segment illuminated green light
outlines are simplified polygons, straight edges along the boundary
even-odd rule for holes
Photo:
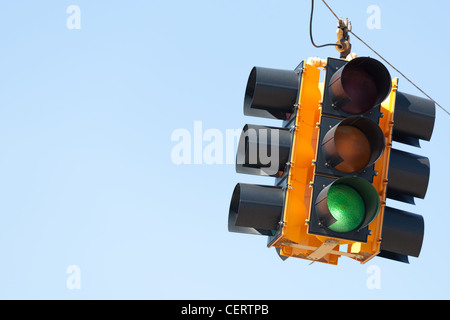
[[[337,221],[328,227],[331,231],[342,233],[350,232],[356,230],[362,223],[365,217],[365,206],[364,201],[360,194],[353,188],[347,185],[339,184],[334,184],[329,190],[327,197],[327,202],[330,212],[333,217]]]

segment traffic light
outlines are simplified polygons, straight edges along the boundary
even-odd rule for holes
[[[433,132],[435,121],[435,102],[398,91],[398,80],[394,80],[394,88],[389,100],[385,102],[385,107],[395,109],[393,132],[392,139],[397,142],[420,148],[420,140],[430,141]],[[407,263],[409,262],[408,256],[418,257],[421,251],[424,235],[424,218],[419,215],[390,207],[386,207],[382,229],[382,237],[380,257]],[[396,149],[392,149],[391,153],[387,189],[387,197],[399,201],[410,204],[415,204],[414,198],[424,199],[428,188],[430,173],[430,162],[428,158]]]
[[[237,151],[236,170],[241,173],[275,177],[275,186],[238,184],[233,193],[229,213],[228,231],[268,236],[268,247],[274,247],[282,259],[293,257],[337,265],[340,257],[345,256],[364,263],[377,256],[407,262],[409,256],[418,256],[422,245],[424,224],[421,216],[386,206],[386,197],[413,204],[415,197],[424,198],[429,181],[429,159],[392,148],[392,140],[419,147],[419,140],[430,140],[434,125],[435,110],[434,103],[425,99],[398,92],[398,79],[393,80],[383,64],[373,58],[361,57],[349,61],[329,58],[323,63],[324,83],[319,83],[322,68],[304,61],[294,71],[254,68],[249,77],[244,102],[244,115],[283,120],[281,128],[246,124],[243,130]]]
[[[380,213],[382,192],[373,185],[373,178],[376,174],[375,164],[386,151],[386,143],[385,134],[379,126],[379,120],[382,116],[380,105],[390,93],[392,81],[388,70],[375,59],[363,57],[348,61],[328,58],[322,105],[313,195],[309,228],[310,233],[323,236],[366,243],[370,232],[368,227]]]
[[[288,172],[292,141],[292,131],[286,123],[282,128],[253,125],[245,125],[239,142],[236,163],[236,172],[241,173],[274,177],[279,179]],[[244,115],[273,119],[284,120],[291,118],[294,113],[301,81],[301,66],[295,70],[283,70],[254,67],[249,77],[244,100]],[[228,227],[231,232],[266,235],[271,236],[279,227],[283,212],[285,192],[282,185],[264,186],[244,184],[237,184],[233,193],[229,213],[229,220]]]

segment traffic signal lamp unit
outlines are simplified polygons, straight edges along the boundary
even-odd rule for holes
[[[251,71],[245,95],[244,115],[282,120],[284,124],[280,128],[246,124],[240,138],[236,161],[236,170],[240,173],[268,176],[276,179],[274,187],[238,183],[234,190],[229,211],[228,231],[268,236],[268,247],[275,247],[282,259],[293,257],[337,265],[339,257],[345,256],[364,263],[377,256],[404,262],[411,256],[418,257],[421,250],[424,233],[424,222],[422,216],[385,206],[387,197],[414,205],[414,198],[424,198],[427,190],[430,172],[430,164],[427,158],[391,148],[393,141],[419,147],[419,140],[430,141],[435,121],[435,105],[431,101],[397,91],[398,79],[393,80],[384,65],[372,58],[360,57],[350,61],[328,58],[320,67],[303,61],[294,71],[269,69],[256,67]],[[318,83],[322,70],[326,73],[324,83]]]

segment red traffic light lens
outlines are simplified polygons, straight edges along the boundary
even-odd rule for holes
[[[362,114],[370,110],[375,106],[377,97],[377,88],[374,79],[364,70],[356,68],[347,68],[342,76],[342,83],[344,90],[351,102],[342,107],[342,110],[350,114]]]
[[[392,85],[391,76],[385,66],[378,61],[374,59],[366,57],[360,57],[352,60],[335,72],[327,85],[331,97],[331,101],[333,108],[338,109],[348,114],[357,115],[361,115],[366,113],[383,102],[390,93]]]

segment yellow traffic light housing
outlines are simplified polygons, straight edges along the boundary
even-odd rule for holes
[[[378,181],[386,180],[390,149],[390,137],[392,133],[392,126],[380,126],[369,118],[359,115],[354,111],[350,114],[335,107],[337,102],[347,107],[351,106],[351,98],[337,99],[336,82],[342,81],[341,87],[348,86],[348,82],[340,80],[351,72],[361,78],[361,72],[351,70],[344,60],[329,59],[326,66],[341,76],[326,75],[329,81],[319,85],[320,69],[311,65],[305,64],[299,98],[290,168],[286,191],[286,198],[282,229],[278,237],[273,237],[270,246],[279,247],[279,255],[300,258],[337,265],[339,257],[346,256],[364,263],[380,253],[380,236],[376,237],[377,229],[381,230],[386,192],[385,184],[367,179],[369,174],[363,170],[370,166],[377,175]],[[331,109],[332,117],[323,113],[324,99],[332,100],[330,95],[326,96],[327,85],[333,88],[334,105]],[[386,123],[390,117],[391,110],[383,110],[383,117]],[[385,98],[386,92],[375,98],[374,103]],[[365,105],[363,112],[370,112],[375,105],[370,108]],[[348,245],[346,252],[340,251],[340,246]],[[375,93],[369,92],[372,98]],[[376,64],[370,61],[369,65]],[[384,171],[386,176],[383,180]]]
[[[319,84],[322,68],[303,61],[294,71],[254,68],[250,74],[245,96],[244,111],[246,115],[283,120],[283,128],[245,125],[239,144],[236,165],[237,172],[277,178],[274,186],[262,186],[238,184],[233,193],[229,216],[229,231],[268,236],[268,247],[274,247],[282,259],[292,257],[336,265],[342,255],[363,263],[377,256],[405,262],[408,256],[419,256],[423,238],[423,217],[414,214],[387,207],[386,197],[412,203],[415,197],[424,198],[429,178],[429,162],[426,158],[392,149],[392,140],[417,146],[420,139],[429,141],[434,125],[434,104],[427,100],[398,92],[398,79],[392,80],[386,68],[375,59],[362,57],[350,61],[328,58],[324,64],[325,82]],[[405,178],[403,171],[398,168],[404,162],[410,177]]]

